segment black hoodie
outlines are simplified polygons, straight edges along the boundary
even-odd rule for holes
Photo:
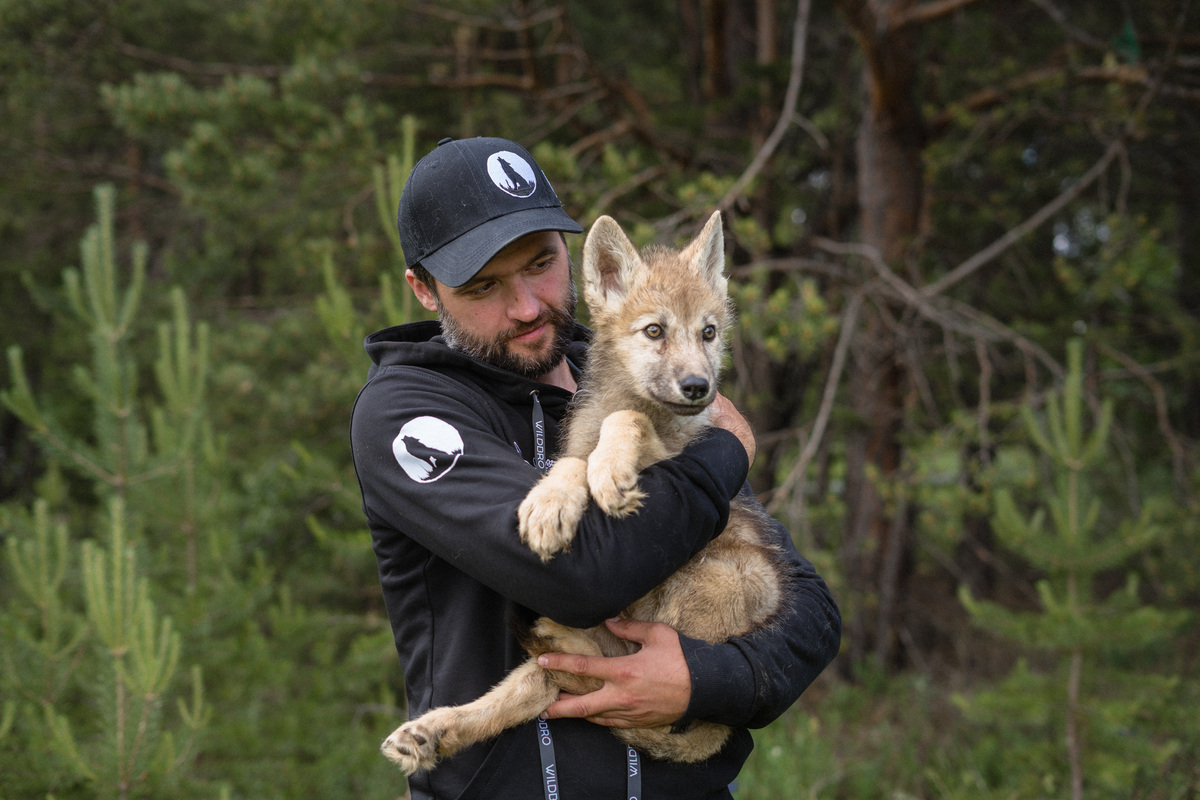
[[[748,466],[745,450],[733,434],[715,428],[676,457],[644,470],[639,485],[649,496],[638,513],[624,520],[609,519],[592,504],[580,524],[571,550],[544,564],[518,539],[515,510],[542,473],[534,465],[536,408],[542,409],[548,453],[553,454],[571,393],[482,363],[444,345],[436,321],[393,327],[367,337],[365,346],[374,364],[354,408],[351,432],[354,459],[377,560],[385,602],[404,672],[410,714],[477,699],[527,657],[511,634],[510,621],[544,615],[570,626],[590,627],[612,617],[681,566],[725,526],[731,498],[744,489]],[[716,646],[680,637],[692,677],[691,703],[683,720],[704,719],[736,727],[724,750],[702,764],[685,765],[642,759],[642,795],[650,800],[724,798],[753,746],[746,728],[766,725],[789,707],[837,653],[841,619],[822,579],[794,547],[785,528],[775,530],[792,568],[791,605],[772,628]],[[535,800],[544,796],[535,730],[532,722],[468,749],[409,779],[413,798],[471,798]],[[550,721],[557,761],[559,798],[622,798],[626,789],[626,750],[608,729],[578,719]],[[568,357],[573,365],[585,363],[588,332],[580,326]]]

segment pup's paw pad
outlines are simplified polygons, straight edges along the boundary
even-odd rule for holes
[[[637,487],[638,474],[632,471],[626,472],[615,472],[609,469],[589,464],[588,475],[589,489],[598,506],[609,516],[620,518],[633,514],[641,507],[642,501],[647,495]]]
[[[399,766],[405,774],[410,775],[422,770],[428,770],[436,764],[438,759],[438,746],[442,732],[429,727],[420,718],[406,723],[391,733],[381,745],[381,752],[390,760]]]

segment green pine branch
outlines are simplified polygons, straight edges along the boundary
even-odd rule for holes
[[[1136,573],[1128,572],[1124,588],[1105,597],[1096,596],[1095,577],[1102,571],[1120,568],[1130,557],[1162,538],[1164,531],[1153,522],[1154,510],[1149,503],[1136,517],[1112,522],[1092,484],[1103,464],[1114,411],[1110,400],[1103,400],[1090,424],[1085,413],[1083,341],[1074,339],[1067,344],[1067,373],[1061,389],[1047,397],[1042,420],[1027,406],[1021,409],[1029,441],[1046,456],[1054,480],[1044,483],[1036,507],[1023,514],[1011,492],[1001,489],[995,493],[992,525],[1000,542],[1046,575],[1035,586],[1040,608],[1023,612],[972,596],[964,586],[958,594],[974,623],[1001,638],[1050,658],[1058,668],[1047,674],[1038,673],[1022,662],[1010,681],[978,695],[976,709],[995,720],[1017,719],[985,711],[1006,706],[1029,706],[1035,696],[1049,697],[1061,709],[1072,800],[1083,797],[1087,766],[1102,756],[1094,744],[1105,737],[1089,734],[1129,724],[1137,707],[1122,708],[1114,699],[1089,689],[1101,675],[1121,673],[1106,661],[1105,654],[1134,652],[1162,641],[1187,619],[1183,612],[1166,612],[1141,602]]]
[[[209,357],[208,327],[191,323],[182,291],[171,292],[171,318],[158,325],[158,357],[151,365],[157,394],[144,392],[132,341],[145,285],[146,247],[135,244],[127,277],[123,280],[114,245],[115,191],[103,186],[95,192],[97,221],[82,239],[82,267],[64,273],[64,293],[92,348],[89,362],[75,366],[72,375],[93,413],[85,430],[70,430],[33,391],[19,347],[8,348],[12,384],[0,394],[0,402],[28,427],[51,458],[50,476],[58,475],[60,463],[87,479],[105,506],[100,517],[108,535],[73,544],[66,523],[53,518],[45,496],[27,514],[0,509],[4,538],[4,561],[26,609],[10,613],[21,656],[3,653],[4,679],[18,690],[13,713],[31,720],[67,772],[93,785],[100,796],[132,797],[177,776],[194,756],[198,734],[211,718],[197,667],[193,669],[191,701],[165,705],[177,684],[184,638],[153,600],[149,579],[140,571],[133,543],[142,520],[187,537],[186,559],[172,558],[171,563],[187,563],[189,589],[196,587],[197,469],[220,459],[220,448],[205,418]],[[46,490],[58,486],[56,504],[72,502],[60,480],[45,482]],[[0,722],[11,728],[10,706],[5,706]],[[179,711],[179,720],[166,720],[165,707]],[[160,547],[179,541],[169,536],[154,539]]]

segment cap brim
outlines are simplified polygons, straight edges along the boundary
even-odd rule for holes
[[[542,207],[513,212],[491,220],[472,229],[421,259],[421,265],[440,282],[452,288],[460,286],[472,278],[499,251],[527,234],[545,231],[561,231],[571,233],[582,233],[582,228],[559,207]]]

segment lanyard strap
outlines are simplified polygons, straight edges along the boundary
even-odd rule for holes
[[[559,796],[557,772],[553,743],[548,724],[545,720],[537,719],[537,732],[542,771],[542,778],[545,796],[545,800],[559,800]]]
[[[628,800],[640,800],[641,796],[641,775],[639,757],[638,753],[633,747],[626,745],[628,766],[627,781],[627,790]]]
[[[552,737],[548,723],[540,718],[537,722],[537,734],[545,800],[560,800],[557,769]],[[639,754],[633,747],[626,745],[627,765],[627,800],[641,800],[641,775]]]
[[[545,420],[539,397],[539,392],[535,390],[530,393],[533,401],[532,420],[534,439],[533,465],[544,473],[548,471],[549,467],[546,456],[546,441]]]
[[[545,800],[560,800],[556,760],[552,737],[548,723],[540,718],[537,722],[537,734]],[[535,389],[531,394],[533,403],[532,416],[534,443],[533,465],[543,472],[549,471],[546,452],[545,420],[538,393]],[[639,754],[634,748],[627,745],[627,800],[641,800],[641,774]]]

